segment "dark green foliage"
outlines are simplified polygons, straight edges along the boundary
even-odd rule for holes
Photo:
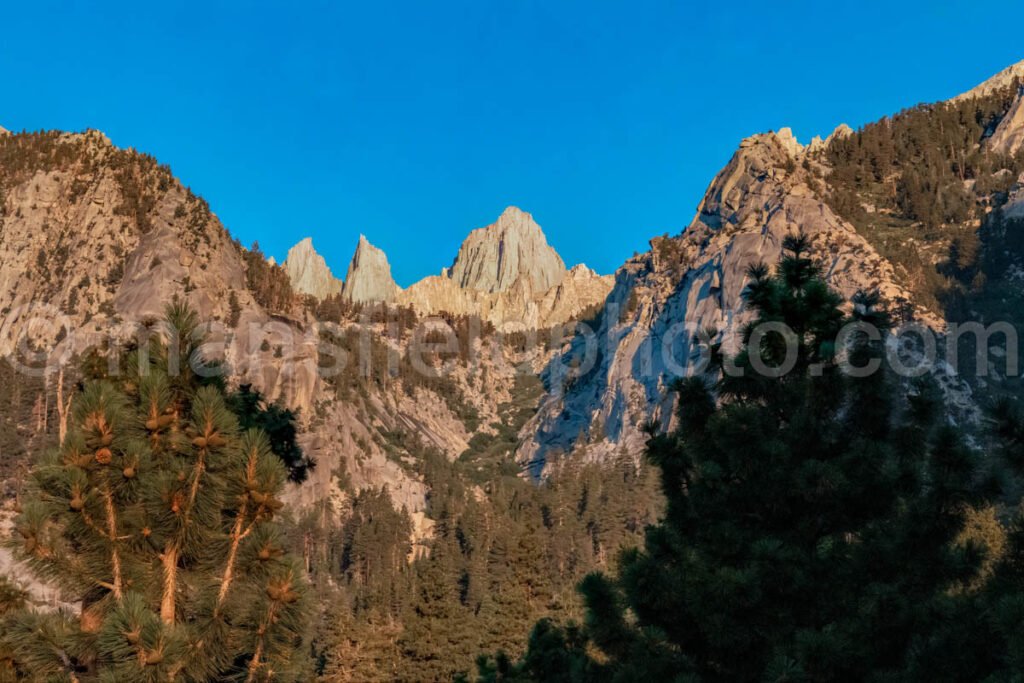
[[[297,442],[296,417],[294,412],[275,403],[267,403],[261,393],[248,384],[243,384],[226,398],[227,406],[236,416],[242,429],[258,429],[267,436],[272,452],[281,459],[288,471],[289,480],[296,483],[304,482],[310,471],[316,468],[316,461],[305,455]]]
[[[958,679],[932,657],[940,650],[928,637],[939,627],[955,624],[968,605],[953,598],[952,587],[968,583],[978,572],[980,557],[977,546],[955,544],[968,506],[980,502],[974,455],[940,419],[939,397],[928,383],[917,383],[900,402],[901,389],[881,371],[861,380],[841,373],[832,340],[843,321],[838,298],[825,287],[812,263],[803,256],[803,240],[793,237],[775,276],[755,267],[746,297],[762,321],[783,321],[796,333],[797,361],[793,371],[780,377],[761,377],[752,372],[752,348],[735,359],[745,377],[691,378],[678,383],[680,429],[649,441],[648,456],[659,468],[668,505],[663,522],[647,530],[643,549],[624,553],[616,578],[593,573],[579,585],[587,608],[582,628],[538,623],[523,661],[483,661],[479,672],[487,680],[633,681],[638,680],[913,680]],[[848,354],[857,367],[882,354],[881,344],[856,335]],[[859,297],[859,318],[884,325],[875,296]],[[781,359],[780,336],[764,338],[760,351],[769,367]]]
[[[501,649],[516,654],[523,652],[529,625],[541,617],[573,618],[580,609],[573,585],[591,569],[607,566],[621,548],[636,544],[645,525],[653,521],[660,503],[651,467],[638,468],[630,457],[622,456],[605,465],[585,465],[568,458],[542,487],[513,475],[496,474],[484,480],[480,472],[421,448],[415,456],[430,493],[427,513],[434,526],[434,539],[409,546],[411,522],[408,512],[395,510],[386,491],[365,490],[353,497],[347,521],[335,528],[318,512],[300,521],[294,539],[303,541],[316,590],[328,597],[314,648],[328,679],[422,681],[449,680],[457,673],[470,671],[479,652]]]
[[[146,368],[135,350],[124,355],[125,372],[116,379],[88,379],[74,402],[67,437],[57,450],[42,454],[32,472],[10,546],[38,575],[62,589],[66,600],[80,606],[80,615],[21,611],[10,614],[0,641],[20,675],[37,680],[118,681],[303,680],[308,665],[300,647],[306,626],[305,581],[300,568],[287,552],[275,517],[284,505],[279,498],[288,473],[261,430],[241,430],[218,382],[202,383],[189,369],[173,374],[167,339],[160,338]],[[197,353],[203,340],[193,337],[195,314],[182,306],[170,306],[167,319],[180,334],[183,357]]]

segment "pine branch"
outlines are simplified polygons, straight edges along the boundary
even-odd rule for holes
[[[163,572],[163,587],[160,611],[162,621],[169,625],[174,625],[176,616],[176,600],[178,565],[178,548],[176,542],[172,542],[160,556]]]
[[[107,519],[107,529],[111,546],[111,560],[113,580],[112,591],[116,600],[120,601],[123,596],[122,585],[122,571],[120,554],[117,547],[118,539],[116,510],[108,481],[104,487],[105,507]]]

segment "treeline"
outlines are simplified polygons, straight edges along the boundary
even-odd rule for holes
[[[416,456],[430,490],[428,514],[434,537],[425,547],[410,545],[411,518],[406,511],[395,509],[386,490],[367,490],[354,495],[344,522],[336,525],[316,511],[303,519],[293,537],[306,557],[314,589],[323,598],[323,609],[313,646],[319,673],[329,680],[451,680],[454,675],[471,672],[478,653],[500,649],[518,654],[525,649],[528,627],[540,617],[571,618],[580,615],[575,583],[591,569],[609,567],[621,549],[638,543],[644,527],[656,519],[661,504],[653,471],[624,454],[602,464],[568,463],[542,486],[511,476],[499,476],[477,486],[459,462],[452,463],[439,454],[425,449]]]

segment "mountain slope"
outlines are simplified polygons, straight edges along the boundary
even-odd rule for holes
[[[48,360],[72,371],[82,353],[91,348],[108,349],[133,339],[141,323],[161,317],[165,305],[177,298],[187,301],[218,336],[210,351],[224,355],[235,383],[250,383],[267,398],[299,412],[302,444],[322,465],[305,485],[291,488],[292,499],[311,504],[326,500],[340,505],[348,495],[363,488],[387,487],[397,507],[405,506],[416,519],[415,532],[420,538],[430,530],[424,516],[427,491],[412,459],[424,443],[451,458],[458,457],[478,429],[486,430],[514,381],[511,373],[490,372],[487,387],[466,367],[445,381],[423,382],[410,372],[403,378],[389,375],[379,354],[374,375],[360,378],[353,363],[335,377],[323,376],[318,367],[329,360],[310,331],[316,321],[306,302],[292,293],[285,270],[268,262],[258,250],[247,251],[231,238],[203,200],[182,186],[165,166],[132,150],[117,149],[101,133],[53,133],[3,135],[0,146],[0,354],[11,362],[39,366]],[[316,284],[315,270],[322,262],[308,242],[293,249],[289,264],[304,273],[297,283]],[[383,323],[368,331],[372,348],[407,354],[408,330],[391,339]],[[42,417],[57,403],[55,376],[49,375],[35,388]],[[355,353],[359,336],[353,318],[326,317],[352,332],[340,344]],[[338,383],[346,383],[352,390],[339,391]]]
[[[651,251],[630,260],[616,273],[616,282],[594,331],[598,337],[588,360],[585,340],[579,340],[547,369],[546,383],[550,390],[537,416],[524,430],[525,441],[517,453],[518,460],[539,475],[551,456],[571,451],[582,435],[584,441],[594,441],[588,453],[600,459],[624,444],[630,452],[639,453],[645,438],[640,426],[651,418],[668,423],[672,403],[665,397],[670,379],[684,374],[700,352],[692,338],[703,330],[716,329],[716,339],[732,350],[738,331],[751,317],[740,297],[747,282],[746,268],[757,262],[776,263],[784,237],[802,230],[810,237],[813,257],[823,265],[830,284],[848,297],[861,288],[879,287],[889,299],[910,296],[896,282],[891,266],[847,223],[838,218],[807,184],[813,174],[802,166],[807,154],[786,129],[746,139],[708,188],[693,221],[680,237],[654,239]],[[572,365],[593,366],[579,378],[571,376]]]
[[[184,295],[206,319],[228,318],[230,293],[234,292],[238,306],[257,312],[260,308],[246,286],[246,271],[241,251],[209,210],[206,203],[175,181],[168,170],[150,157],[114,147],[102,134],[94,131],[82,134],[48,132],[0,137],[0,277],[0,354],[9,355],[29,319],[38,312],[43,318],[63,322],[77,351],[89,345],[92,336],[123,319],[141,319],[159,314],[173,295]],[[55,342],[59,329],[40,331],[44,339]]]
[[[678,237],[652,240],[652,251],[628,261],[618,272],[603,315],[596,322],[596,353],[588,354],[580,338],[545,370],[547,393],[537,417],[524,427],[517,460],[536,474],[545,470],[550,458],[584,447],[591,458],[601,458],[623,446],[637,453],[645,437],[640,426],[649,419],[670,421],[672,405],[665,392],[670,378],[683,374],[700,353],[692,336],[710,327],[727,349],[749,317],[742,300],[746,266],[756,262],[775,263],[783,237],[801,230],[811,238],[812,252],[830,284],[848,299],[859,289],[876,290],[899,317],[914,318],[939,331],[951,315],[984,297],[984,277],[977,279],[986,246],[978,241],[991,216],[1017,214],[1024,177],[1020,83],[1023,61],[948,103],[917,107],[854,132],[842,125],[826,140],[801,147],[788,129],[747,138],[709,187],[690,226]],[[941,363],[932,371],[946,393],[952,416],[970,420],[977,410],[970,385]],[[986,249],[1024,255],[1004,238]],[[590,368],[578,377],[572,366]]]

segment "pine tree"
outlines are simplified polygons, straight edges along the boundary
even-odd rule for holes
[[[833,341],[844,321],[837,296],[828,290],[806,253],[806,239],[793,237],[774,277],[762,265],[751,268],[746,300],[759,316],[743,337],[749,343],[756,323],[781,321],[793,331],[797,362],[792,372],[768,377],[752,371],[755,350],[769,366],[777,366],[786,353],[781,336],[772,334],[734,359],[743,377],[691,378],[677,383],[679,427],[672,433],[650,439],[647,456],[659,467],[667,504],[663,522],[648,529],[643,549],[624,553],[616,578],[592,573],[580,584],[587,610],[583,628],[539,622],[522,661],[484,660],[479,671],[485,680],[803,680],[926,679],[936,671],[929,659],[929,635],[965,610],[955,591],[977,576],[981,553],[975,544],[956,543],[969,504],[978,502],[973,455],[939,419],[939,403],[927,383],[915,385],[900,408],[894,399],[900,387],[881,371],[860,379],[843,373]],[[856,334],[846,357],[855,368],[883,354],[881,343]],[[861,295],[856,299],[855,316],[878,326],[886,323],[874,296]]]
[[[62,587],[67,600],[81,605],[79,615],[21,613],[4,637],[17,666],[27,677],[79,681],[130,681],[287,680],[302,677],[306,663],[301,644],[307,613],[303,569],[284,549],[276,518],[283,505],[278,496],[289,474],[261,430],[241,431],[218,382],[204,380],[187,364],[198,352],[194,312],[177,304],[168,311],[169,340],[155,340],[149,357],[135,349],[125,365],[136,370],[121,377],[90,380],[75,401],[67,439],[58,450],[42,455],[34,468],[24,508],[15,525],[18,554],[41,576]],[[186,362],[177,363],[172,352],[176,344]]]

